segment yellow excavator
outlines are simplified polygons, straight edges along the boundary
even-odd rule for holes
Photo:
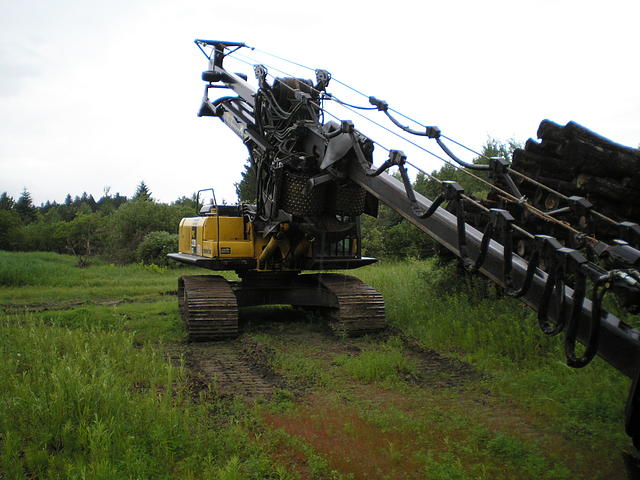
[[[299,307],[325,310],[330,316],[332,329],[342,334],[359,334],[372,332],[385,328],[384,301],[378,292],[354,277],[338,274],[299,274],[303,270],[350,269],[371,263],[376,259],[361,257],[359,251],[359,232],[353,222],[335,222],[343,229],[332,236],[326,232],[316,232],[317,238],[307,231],[301,231],[294,222],[281,222],[273,232],[265,234],[263,222],[256,219],[255,209],[247,205],[232,206],[211,204],[201,207],[199,216],[184,218],[179,226],[179,253],[169,254],[172,259],[212,270],[229,270],[237,272],[242,281],[230,282],[218,275],[184,276],[179,279],[178,293],[180,312],[186,326],[190,341],[203,341],[230,338],[239,334],[238,307],[258,305],[283,304]]]

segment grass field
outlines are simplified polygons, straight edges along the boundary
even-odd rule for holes
[[[285,309],[251,310],[240,345],[262,354],[260,363],[274,379],[273,394],[261,399],[220,394],[216,382],[191,369],[174,295],[178,275],[204,273],[200,270],[100,264],[78,269],[73,257],[44,253],[0,253],[0,478],[189,478],[252,479],[339,478],[524,479],[625,478],[621,454],[629,445],[623,430],[623,408],[630,382],[598,359],[585,369],[574,370],[564,366],[559,339],[542,336],[531,311],[512,299],[499,298],[483,281],[457,279],[449,268],[427,261],[380,264],[352,272],[384,293],[392,331],[383,335],[346,339],[329,337],[318,318]]]

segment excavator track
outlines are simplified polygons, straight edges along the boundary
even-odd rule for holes
[[[353,336],[376,332],[386,328],[384,299],[381,294],[372,287],[354,277],[340,274],[320,274],[319,279],[322,286],[334,294],[337,298],[338,308],[330,322],[330,327],[338,334]]]
[[[212,275],[204,275],[200,276],[183,276],[178,279],[178,299],[180,314],[188,334],[188,341],[206,341],[233,338],[239,334],[238,319],[238,309],[236,297],[228,282],[222,276]]]

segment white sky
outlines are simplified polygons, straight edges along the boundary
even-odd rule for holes
[[[239,41],[313,67],[327,69],[337,78],[368,94],[387,100],[392,107],[428,125],[438,125],[445,134],[479,150],[488,136],[523,141],[534,136],[540,120],[547,118],[563,124],[571,119],[620,143],[637,147],[640,142],[640,3],[636,0],[475,1],[463,0],[371,2],[345,1],[226,1],[110,0],[0,0],[0,188],[17,198],[26,186],[37,205],[47,200],[63,201],[66,194],[78,195],[85,191],[99,198],[105,187],[130,197],[143,179],[157,199],[167,202],[212,185],[220,198],[235,202],[234,182],[238,181],[247,153],[243,144],[216,118],[197,118],[204,83],[199,78],[207,62],[193,43],[195,37]],[[406,149],[402,142],[375,132],[356,115],[332,109],[389,148]],[[345,101],[366,105],[366,99],[351,95],[334,82],[329,89]],[[429,170],[440,167],[438,161],[412,153],[409,159]],[[251,67],[238,63],[232,69],[252,75]],[[287,67],[291,73],[311,78],[310,72]],[[262,62],[277,66],[273,58],[263,57]],[[424,144],[436,152],[438,146]]]

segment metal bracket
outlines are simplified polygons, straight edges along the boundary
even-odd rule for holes
[[[316,78],[316,82],[315,90],[321,91],[325,91],[332,77],[330,73],[327,70],[317,69],[315,70]]]
[[[268,83],[266,79],[268,72],[267,68],[263,65],[258,64],[254,66],[254,72],[255,76],[258,81],[259,87],[262,89],[268,88]]]
[[[509,174],[510,163],[505,159],[501,157],[491,157],[489,160],[489,177],[494,180],[500,179],[504,180],[509,189],[513,195],[520,199],[523,197],[515,183]]]
[[[367,176],[374,177],[378,176],[389,168],[393,166],[399,166],[402,174],[403,167],[406,175],[406,169],[404,165],[406,161],[406,155],[402,151],[398,150],[389,150],[389,158],[379,167],[375,170],[369,170],[367,167],[366,171]],[[404,176],[403,178],[403,182],[405,186],[405,190],[407,187],[406,182],[404,182]],[[411,198],[411,195],[407,192],[408,197]],[[412,187],[411,190],[412,193]]]

